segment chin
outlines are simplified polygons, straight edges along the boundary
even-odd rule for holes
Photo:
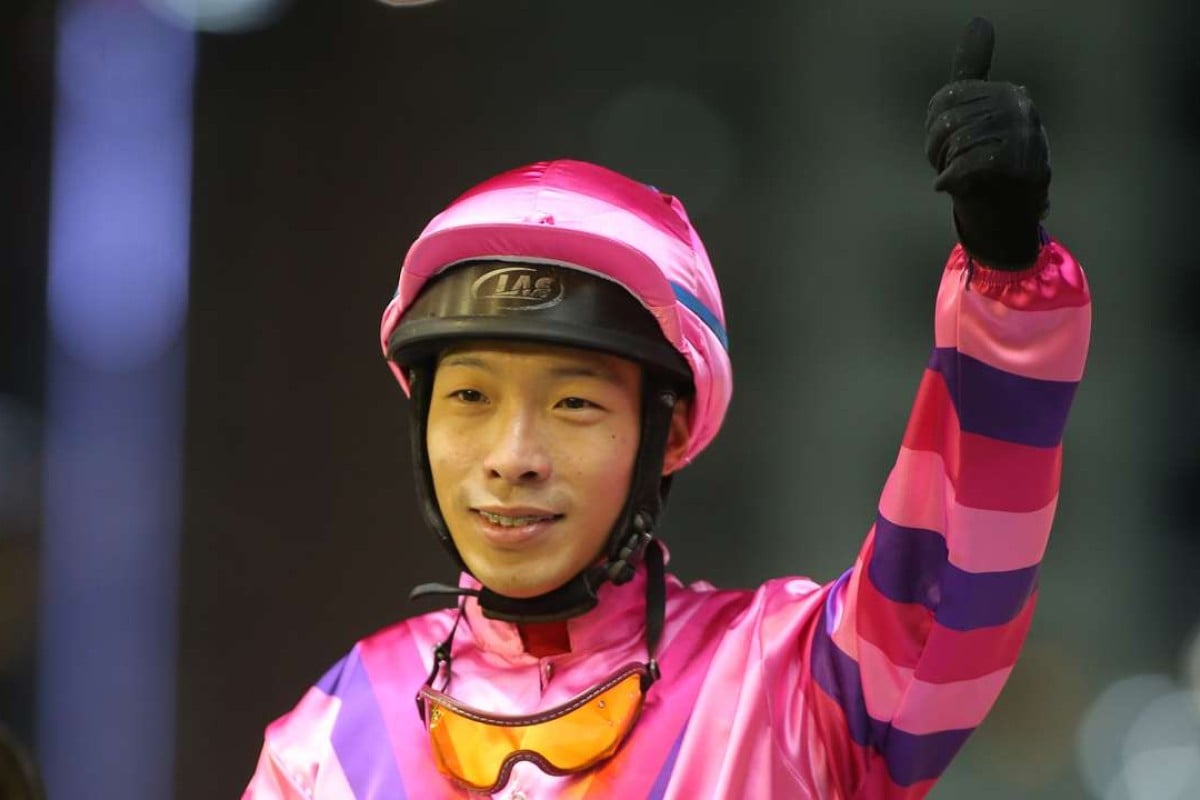
[[[566,583],[568,579],[556,583],[527,583],[519,581],[507,581],[503,580],[489,581],[480,581],[492,591],[498,594],[516,599],[529,599],[550,592]]]
[[[498,589],[493,588],[492,591],[503,596],[515,599],[522,600],[533,598],[545,593],[537,587],[502,587]]]
[[[527,599],[548,593],[567,583],[576,573],[560,575],[533,575],[509,568],[495,570],[472,570],[478,580],[491,591],[504,596],[516,599]]]

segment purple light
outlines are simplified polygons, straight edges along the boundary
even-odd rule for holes
[[[191,151],[191,93],[194,65],[194,37],[160,22],[134,3],[67,2],[60,13],[48,296],[50,327],[58,344],[79,360],[105,370],[126,370],[154,360],[168,348],[181,331],[186,314]]]
[[[192,34],[164,24],[131,0],[62,0],[59,11],[47,303],[51,342],[48,354],[38,674],[38,754],[50,797],[163,798],[172,794],[184,367],[182,335],[187,307],[192,91],[195,54]]]

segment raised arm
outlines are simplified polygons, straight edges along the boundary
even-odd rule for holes
[[[960,241],[947,262],[936,300],[934,349],[924,373],[895,466],[885,483],[876,520],[853,568],[826,589],[825,614],[807,633],[811,669],[790,724],[810,725],[825,743],[837,797],[906,798],[923,796],[994,703],[1017,658],[1035,605],[1038,573],[1058,497],[1063,426],[1084,366],[1090,332],[1090,300],[1085,276],[1067,250],[1040,231],[1050,173],[1044,130],[1023,88],[986,80],[992,45],[991,25],[976,19],[969,26],[955,56],[952,79],[930,102],[927,151],[939,175],[935,188],[951,193]]]

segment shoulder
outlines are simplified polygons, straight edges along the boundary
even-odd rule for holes
[[[267,726],[262,754],[252,788],[287,784],[310,796],[322,786],[342,786],[346,778],[338,752],[354,751],[357,758],[391,759],[393,738],[398,728],[407,737],[414,726],[413,687],[422,684],[433,647],[423,648],[425,641],[449,629],[450,612],[438,611],[398,622],[360,640],[310,687],[293,709]],[[389,726],[386,720],[398,720]]]
[[[722,590],[703,582],[688,585],[676,584],[669,592],[667,621],[663,636],[663,663],[707,664],[713,658],[726,665],[737,665],[736,670],[748,670],[756,661],[785,653],[794,659],[797,646],[803,646],[822,617],[823,601],[829,594],[829,590],[805,578],[785,577],[770,580],[754,588]]]
[[[357,641],[346,654],[326,670],[302,697],[295,707],[268,727],[267,740],[277,752],[285,742],[304,741],[309,749],[318,741],[327,741],[339,716],[349,708],[376,703],[380,691],[396,683],[410,688],[423,682],[428,664],[432,662],[432,647],[449,632],[453,619],[452,611],[443,609],[397,622]],[[420,679],[415,685],[408,679],[419,675]]]
[[[789,612],[807,614],[806,609],[818,607],[827,589],[808,578],[796,576],[773,578],[754,588],[744,589],[720,589],[705,581],[700,581],[684,584],[672,575],[668,587],[668,616],[683,620],[697,612],[710,616],[720,613],[729,613],[737,621],[752,617],[762,617]]]

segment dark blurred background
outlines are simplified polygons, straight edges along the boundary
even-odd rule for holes
[[[455,576],[416,513],[407,454],[406,403],[378,354],[377,325],[407,246],[430,217],[470,184],[522,162],[565,156],[597,161],[681,196],[704,237],[723,287],[737,382],[723,435],[677,482],[664,531],[679,576],[744,587],[785,572],[830,581],[850,563],[869,525],[931,343],[932,300],[952,236],[947,199],[934,194],[922,151],[924,104],[944,80],[961,25],[980,13],[998,29],[993,77],[1027,84],[1049,129],[1055,174],[1048,228],[1084,262],[1096,297],[1092,358],[1068,428],[1062,497],[1042,575],[1040,608],[1022,660],[993,712],[931,795],[935,798],[1200,798],[1200,587],[1200,335],[1195,210],[1200,124],[1195,6],[1184,2],[979,2],[605,2],[450,0],[406,9],[371,0],[9,0],[0,11],[0,204],[0,722],[35,753],[52,797],[237,797],[253,770],[264,729],[358,638],[420,608],[405,599],[412,584]]]

